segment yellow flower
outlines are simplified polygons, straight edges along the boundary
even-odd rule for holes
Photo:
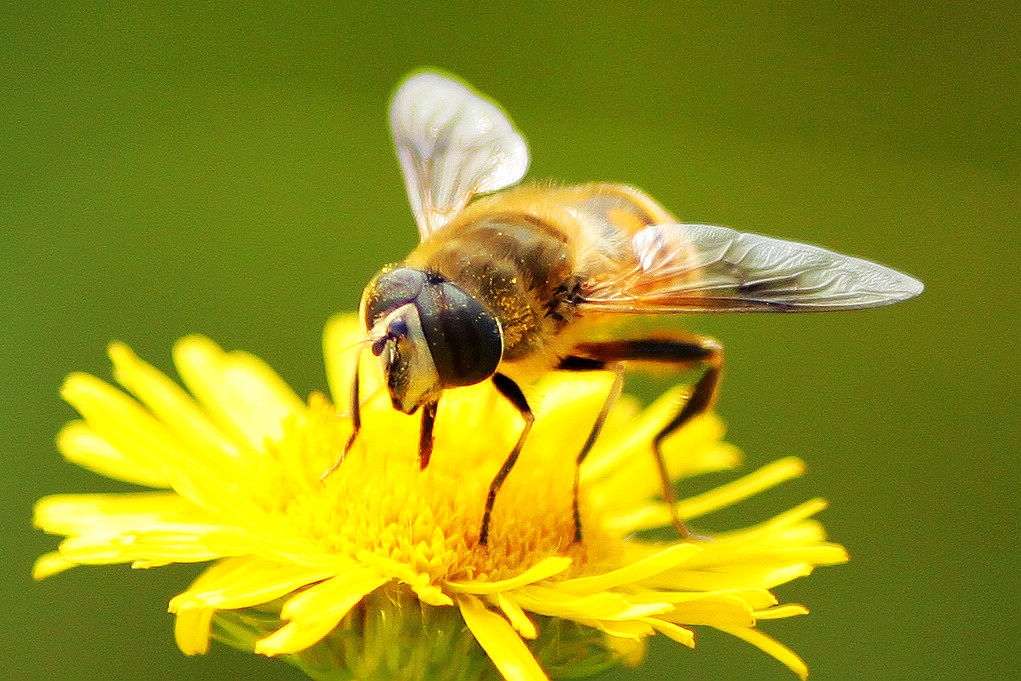
[[[712,626],[756,645],[804,677],[808,669],[796,654],[757,629],[757,621],[806,613],[801,605],[779,605],[770,589],[823,565],[847,560],[843,548],[825,541],[823,528],[811,517],[826,505],[815,499],[752,527],[714,534],[712,541],[662,541],[642,533],[669,524],[670,512],[660,500],[650,441],[684,395],[675,389],[642,412],[632,398],[621,398],[581,472],[582,543],[573,541],[572,500],[573,462],[612,382],[611,374],[549,374],[530,395],[538,417],[526,447],[496,500],[488,546],[477,542],[487,488],[521,429],[520,417],[488,383],[444,393],[436,424],[434,457],[425,471],[417,466],[418,419],[395,412],[369,365],[364,371],[363,429],[343,465],[324,481],[319,480],[351,434],[346,398],[360,330],[353,315],[332,319],[325,333],[327,368],[335,405],[316,393],[305,403],[264,363],[247,353],[225,353],[207,338],[192,336],[177,343],[173,359],[190,394],[118,343],[109,348],[117,381],[135,398],[88,374],[71,374],[61,393],[85,418],[65,426],[57,442],[66,459],[108,476],[156,489],[139,493],[56,495],[39,500],[34,522],[45,531],[66,536],[57,551],[40,557],[34,569],[38,579],[78,564],[129,563],[138,569],[183,562],[216,561],[183,593],[170,600],[179,647],[187,654],[206,652],[211,637],[266,655],[281,655],[316,678],[490,679],[496,671],[509,681],[535,681],[551,675],[591,673],[614,663],[638,664],[648,636],[659,633],[693,648],[693,625]],[[670,438],[665,451],[673,478],[734,467],[740,455],[721,440],[722,424],[706,414]],[[802,473],[801,461],[785,458],[728,484],[679,502],[680,517],[694,520]]]

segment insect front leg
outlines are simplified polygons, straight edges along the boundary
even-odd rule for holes
[[[361,428],[360,401],[360,385],[359,376],[360,352],[355,359],[355,365],[352,380],[350,398],[350,406],[352,422],[352,432],[347,441],[343,449],[332,464],[320,477],[320,481],[324,480],[335,471],[336,471],[343,462],[348,452],[351,448]]]
[[[419,452],[420,470],[424,470],[428,465],[432,454],[434,441],[433,432],[438,406],[438,397],[437,399],[427,403],[422,408],[422,413],[419,444]]]
[[[583,343],[574,350],[581,357],[604,362],[634,361],[668,363],[681,368],[706,367],[705,371],[696,383],[691,394],[677,413],[655,436],[652,443],[655,460],[661,481],[663,499],[670,509],[672,523],[682,539],[694,536],[677,514],[674,487],[669,477],[662,449],[663,441],[693,419],[709,410],[715,401],[722,376],[723,362],[723,347],[713,339],[697,337],[685,338],[647,339]]]
[[[517,460],[534,421],[534,416],[521,389],[513,380],[502,374],[497,373],[492,376],[493,384],[497,389],[519,412],[524,422],[524,426],[514,447],[490,485],[483,516],[479,539],[479,544],[487,546],[492,512],[496,497],[501,487]]]

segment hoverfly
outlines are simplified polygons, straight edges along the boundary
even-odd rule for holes
[[[367,332],[365,344],[379,360],[393,407],[410,415],[421,409],[419,460],[423,470],[429,463],[438,408],[443,391],[488,380],[519,412],[525,425],[489,489],[477,542],[487,545],[491,514],[499,489],[514,465],[535,419],[518,382],[545,370],[613,370],[617,377],[576,461],[579,467],[594,443],[623,385],[623,362],[666,362],[683,369],[705,367],[686,401],[652,441],[665,501],[672,510],[676,502],[660,448],[664,439],[713,405],[721,377],[724,354],[715,340],[694,336],[594,339],[593,327],[615,316],[693,312],[818,312],[878,307],[911,298],[923,291],[921,282],[882,265],[803,244],[706,225],[683,224],[644,192],[622,184],[596,183],[562,187],[532,184],[509,189],[523,178],[530,160],[526,141],[496,104],[458,81],[436,72],[419,72],[403,81],[389,106],[393,138],[421,241],[403,262],[385,266],[366,286],[359,310]],[[352,432],[345,449],[323,478],[338,467],[357,436],[361,423],[357,365],[352,382]],[[576,465],[574,487],[575,540],[581,539]],[[673,523],[683,538],[691,535],[674,511]]]

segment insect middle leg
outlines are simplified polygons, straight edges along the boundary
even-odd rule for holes
[[[677,514],[674,487],[668,473],[662,449],[663,441],[693,419],[709,410],[715,401],[722,376],[723,362],[722,346],[710,338],[692,337],[685,338],[646,339],[582,343],[573,351],[578,357],[598,362],[611,363],[631,361],[669,363],[680,368],[707,367],[695,385],[690,396],[678,412],[655,436],[652,443],[656,463],[661,482],[663,499],[670,510],[672,523],[682,539],[694,536]]]

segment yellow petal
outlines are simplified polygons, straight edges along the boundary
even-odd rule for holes
[[[488,610],[479,598],[465,593],[456,599],[467,626],[504,678],[508,681],[548,681],[548,678],[539,665],[534,656],[508,622],[498,615]]]
[[[668,390],[643,411],[635,422],[630,423],[628,428],[618,433],[607,431],[603,438],[605,447],[601,447],[586,460],[581,472],[582,481],[588,483],[603,479],[621,470],[626,470],[637,462],[641,462],[640,453],[648,453],[647,469],[649,473],[654,473],[650,443],[661,427],[667,423],[676,410],[685,389],[679,386]]]
[[[171,612],[176,612],[174,633],[177,644],[181,651],[187,655],[203,654],[208,652],[212,619],[215,613],[214,608],[190,608],[178,611],[171,606]],[[190,588],[201,590],[216,582],[224,579],[244,568],[252,560],[247,557],[239,557],[220,560],[209,567],[194,580]]]
[[[188,454],[174,434],[140,405],[121,391],[105,382],[88,374],[74,373],[67,377],[61,390],[62,397],[78,410],[86,420],[90,428],[124,456],[146,470],[163,472],[181,460],[188,458]]]
[[[808,677],[808,668],[804,660],[791,650],[779,642],[756,629],[748,628],[735,628],[731,629],[724,628],[720,629],[759,648],[788,667],[803,680]]]
[[[788,457],[769,464],[737,480],[720,486],[701,494],[679,501],[676,507],[679,517],[686,520],[703,516],[711,512],[734,504],[787,480],[800,476],[804,471],[804,462],[794,457]],[[619,513],[612,521],[614,529],[624,532],[630,532],[666,526],[670,523],[671,517],[668,509],[663,503],[639,504],[629,510]]]
[[[56,551],[44,554],[37,559],[34,564],[32,573],[33,579],[40,580],[71,568],[79,564],[69,560]]]
[[[846,551],[842,546],[834,545],[823,545],[798,548],[788,548],[766,549],[747,554],[744,558],[749,562],[798,563],[809,563],[815,565],[832,565],[847,562],[849,557]]]
[[[637,640],[643,639],[654,634],[655,630],[651,623],[655,618],[642,618],[616,621],[600,620],[594,620],[582,623],[588,626],[594,627],[616,638],[621,638]]]
[[[84,421],[71,421],[57,435],[57,447],[66,460],[110,478],[151,487],[169,487],[169,482],[162,467],[152,467],[137,459],[127,456],[94,431]]]
[[[260,559],[249,556],[240,556],[238,557],[224,558],[213,563],[202,572],[190,585],[189,590],[202,591],[219,582],[229,579],[231,575],[238,574],[247,569],[252,562]],[[168,611],[173,612],[173,608]]]
[[[431,584],[422,584],[412,583],[410,586],[419,600],[429,605],[436,606],[450,606],[454,604],[453,599],[445,593],[438,586]]]
[[[680,591],[725,591],[733,589],[758,588],[769,589],[797,578],[811,574],[814,566],[806,564],[775,566],[744,565],[736,564],[728,570],[722,567],[714,570],[690,570],[680,569],[657,577],[654,586]]]
[[[543,376],[536,387],[536,393],[539,397],[533,408],[544,415],[555,414],[553,426],[563,426],[563,418],[570,417],[573,413],[586,418],[594,418],[602,407],[616,376],[613,371],[592,371],[580,373],[560,372],[551,372]],[[583,437],[589,434],[581,428]]]
[[[646,621],[655,629],[677,642],[690,648],[695,648],[695,637],[693,631],[685,627],[669,622],[655,618],[648,618]]]
[[[227,524],[245,527],[257,527],[268,533],[270,529],[272,516],[249,495],[244,494],[234,480],[221,478],[212,474],[197,462],[186,462],[167,472],[174,490],[197,506],[208,509],[216,520],[216,524]]]
[[[686,519],[699,517],[708,513],[734,504],[790,479],[798,477],[804,473],[805,465],[799,458],[788,457],[766,465],[748,475],[704,493],[684,500],[678,503],[677,508],[679,514]]]
[[[605,522],[608,529],[620,535],[625,535],[639,530],[663,527],[671,523],[669,511],[664,503],[657,501],[656,502],[633,504],[622,504],[619,510],[615,508],[609,512]]]
[[[691,543],[684,543],[669,547],[622,568],[591,576],[572,579],[557,584],[558,589],[574,594],[585,595],[609,590],[620,585],[635,583],[670,569],[701,551],[699,547]]]
[[[180,650],[186,655],[204,654],[208,652],[212,619],[216,610],[212,608],[187,608],[176,613],[174,631],[175,640]]]
[[[776,619],[809,614],[809,610],[805,606],[798,604],[786,604],[761,610],[757,610],[752,613],[756,619]]]
[[[622,664],[631,667],[636,667],[643,661],[647,645],[647,638],[641,638],[635,639],[606,635],[604,638],[604,644],[608,649],[612,651]]]
[[[664,613],[672,609],[672,605],[660,602],[644,603],[636,603],[630,600],[626,594],[611,592],[604,592],[581,596],[561,591],[555,587],[533,585],[514,590],[514,597],[523,608],[539,614],[585,622],[597,620],[620,621]]]
[[[737,597],[723,593],[713,595],[700,599],[676,604],[675,609],[663,618],[667,620],[688,625],[710,625],[718,628],[725,627],[752,627],[756,623],[746,602]]]
[[[728,533],[725,537],[730,543],[759,541],[769,546],[776,546],[778,539],[788,539],[784,543],[790,546],[790,539],[809,540],[820,540],[821,535],[811,531],[819,528],[818,524],[808,525],[809,533],[804,533],[797,531],[803,524],[805,520],[825,509],[828,504],[824,499],[816,498],[807,501],[766,521],[749,528]]]
[[[66,540],[59,545],[59,552],[68,560],[78,564],[112,564],[130,562],[136,557],[114,543],[120,537],[107,535],[89,535],[85,537],[76,537]]]
[[[389,578],[372,568],[361,568],[335,577],[305,590],[289,599],[281,609],[281,617],[291,621],[270,635],[256,642],[255,652],[267,655],[287,654],[302,650],[316,643],[329,633],[351,609],[367,595],[387,582]]]
[[[448,590],[455,593],[470,593],[480,595],[496,594],[540,581],[561,573],[571,565],[572,561],[569,557],[554,556],[543,559],[530,568],[515,576],[504,580],[467,582],[452,581],[444,583]],[[570,582],[561,582],[559,587]]]
[[[142,493],[115,495],[56,495],[42,499],[37,503],[35,523],[45,530],[71,536],[60,545],[61,555],[74,562],[95,564],[140,561],[142,567],[174,561],[193,562],[218,558],[219,554],[209,551],[202,543],[203,535],[217,530],[217,526],[209,522],[200,510],[171,493]]]
[[[234,609],[263,604],[290,593],[311,583],[318,582],[333,576],[332,572],[311,570],[302,565],[281,565],[261,560],[247,562],[244,569],[233,572],[225,578],[209,584],[203,584],[201,589],[192,588],[171,600],[170,611],[175,612],[182,608],[212,607],[220,609]]]
[[[284,534],[256,533],[258,527],[252,531],[231,527],[215,528],[203,538],[203,544],[211,550],[223,555],[237,555],[252,554],[279,563],[295,563],[311,569],[320,569],[336,574],[358,567],[358,562],[344,556],[326,552],[321,547],[297,537],[293,540],[276,538]]]
[[[532,409],[543,417],[536,420],[529,438],[543,443],[542,452],[546,457],[563,460],[563,452],[579,452],[608,396],[616,375],[611,371],[593,371],[575,375],[554,373],[536,388],[537,399],[533,400]]]
[[[741,463],[743,458],[739,448],[720,441],[725,431],[725,426],[721,418],[715,413],[707,412],[695,418],[663,442],[663,454],[672,479],[691,476],[702,472],[733,468]]]
[[[628,422],[624,428],[606,429],[581,471],[583,484],[592,484],[593,492],[605,497],[619,508],[625,508],[639,503],[659,491],[660,483],[652,452],[652,438],[677,412],[678,406],[684,402],[685,387],[677,387],[667,392],[646,409],[639,417]],[[731,468],[739,464],[741,460],[740,450],[730,445],[719,441],[724,429],[722,421],[714,414],[704,414],[690,422],[664,442],[664,456],[671,479],[703,472]]]
[[[115,343],[108,348],[109,355],[114,364],[114,378],[145,404],[154,415],[166,424],[195,451],[196,456],[216,470],[232,472],[243,452],[235,441],[230,441],[208,418],[191,396],[156,368],[141,360],[125,344]]]
[[[753,568],[772,567],[800,564],[823,565],[839,564],[848,560],[847,552],[840,546],[827,544],[814,546],[787,548],[769,548],[771,538],[774,545],[779,543],[776,537],[766,537],[764,541],[751,544],[728,547],[726,539],[720,539],[718,549],[714,546],[705,550],[713,555],[707,556],[699,555],[683,566],[687,569],[696,570],[706,568],[717,570],[732,565],[740,565]]]
[[[161,565],[171,562],[202,562],[219,558],[220,554],[208,551],[197,539],[194,535],[172,534],[165,536],[148,537],[141,533],[127,533],[119,535],[95,534],[72,537],[61,543],[60,551],[67,559],[84,564],[104,564],[139,561]]]
[[[258,451],[262,451],[265,439],[278,440],[283,435],[282,424],[288,416],[304,420],[306,407],[289,386],[263,361],[248,353],[238,352],[226,353],[212,341],[202,336],[188,336],[177,343],[174,349],[174,360],[183,381],[225,432]]]
[[[39,500],[35,506],[33,523],[48,533],[68,535],[100,533],[115,534],[167,523],[206,523],[211,519],[204,511],[183,499],[177,494],[166,492],[143,492],[118,494],[68,494],[50,495]]]
[[[507,618],[512,626],[523,638],[530,639],[535,639],[538,633],[534,624],[518,603],[511,598],[508,594],[502,593],[498,593],[495,597],[496,603]]]

